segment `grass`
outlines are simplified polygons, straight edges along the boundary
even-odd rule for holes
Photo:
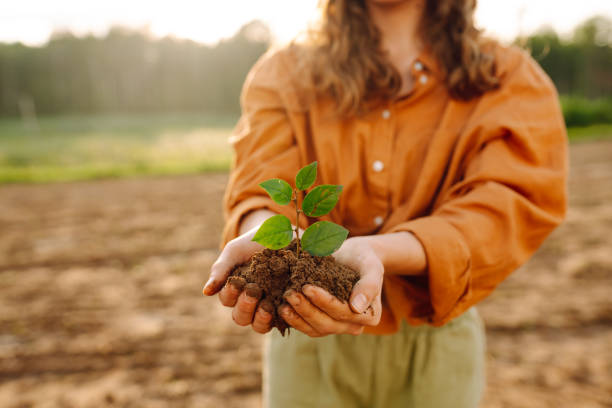
[[[608,138],[612,138],[612,124],[598,124],[582,127],[572,127],[568,128],[568,136],[571,142],[585,140],[599,140]]]
[[[612,123],[612,98],[588,99],[581,97],[567,96],[561,96],[561,102],[564,118],[568,127],[581,127],[588,126],[595,123]]]
[[[228,170],[232,159],[232,152],[227,139],[238,117],[223,115],[184,114],[130,115],[63,116],[39,118],[38,123],[27,126],[18,118],[0,118],[0,183],[52,182],[140,176],[190,174]],[[612,138],[612,124],[569,128],[568,133],[571,141]]]
[[[20,119],[0,119],[0,183],[68,181],[148,175],[175,175],[228,170],[233,154],[227,140],[237,118],[232,116],[192,114],[163,114],[159,115],[119,115],[47,117],[39,119],[37,125],[25,126]]]

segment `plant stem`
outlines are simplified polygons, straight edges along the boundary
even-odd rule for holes
[[[299,229],[299,215],[301,211],[300,210],[298,204],[298,193],[297,189],[294,189],[294,195],[293,200],[296,210],[296,224],[295,228],[296,240],[296,250],[297,256],[299,259],[300,255],[300,240],[298,231]]]

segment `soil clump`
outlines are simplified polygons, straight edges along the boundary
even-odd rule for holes
[[[232,271],[228,283],[246,291],[248,295],[259,298],[262,308],[273,315],[272,325],[278,329],[283,336],[289,326],[278,314],[279,306],[286,303],[282,295],[289,290],[302,291],[302,287],[307,284],[312,284],[323,288],[343,302],[348,301],[354,284],[359,280],[359,273],[348,267],[335,261],[331,255],[323,257],[314,256],[302,250],[298,259],[296,251],[296,240],[284,249],[277,250],[265,249],[253,255],[250,260],[243,264],[236,266]]]

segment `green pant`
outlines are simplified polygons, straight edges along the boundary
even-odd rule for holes
[[[484,358],[485,344],[484,327],[476,309],[472,308],[446,325],[438,328],[427,326],[412,327],[403,322],[399,331],[392,335],[337,335],[318,338],[311,338],[295,330],[287,337],[281,337],[276,330],[266,338],[264,370],[264,408],[307,407],[368,407],[391,408],[396,407],[419,408],[472,408],[477,406],[484,388]]]

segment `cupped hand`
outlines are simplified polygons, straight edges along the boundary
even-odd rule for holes
[[[365,326],[376,326],[380,321],[382,310],[381,297],[384,268],[382,262],[369,243],[367,237],[353,237],[345,241],[341,247],[333,256],[339,262],[359,272],[360,279],[353,288],[349,302],[343,302],[323,289],[312,285],[305,285],[302,289],[303,294],[295,292],[285,293],[285,299],[290,304],[281,306],[279,312],[282,318],[291,326],[312,337],[319,337],[331,334],[350,334],[357,335],[362,333]]]
[[[259,227],[255,227],[231,241],[227,244],[211,268],[210,277],[203,290],[204,295],[211,296],[218,292],[220,301],[224,306],[232,307],[232,317],[235,323],[241,326],[252,325],[253,330],[260,333],[265,333],[271,330],[271,325],[274,309],[270,303],[260,302],[261,290],[254,284],[245,285],[244,279],[230,279],[228,283],[228,277],[233,267],[249,260],[252,255],[263,249],[262,245],[251,240]]]

